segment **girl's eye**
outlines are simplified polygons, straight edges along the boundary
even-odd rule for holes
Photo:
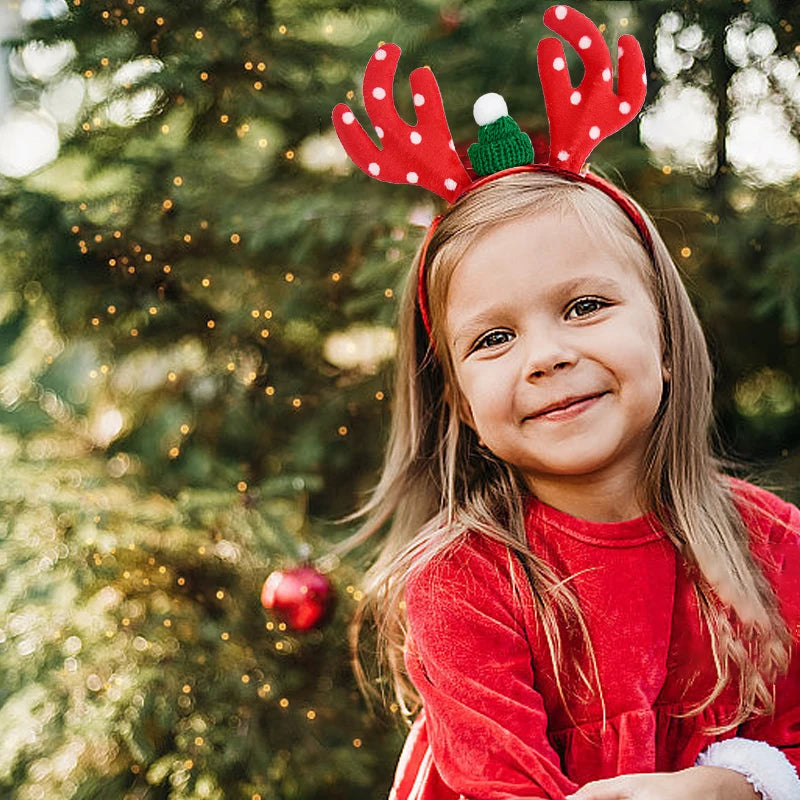
[[[495,330],[487,334],[477,342],[474,349],[482,349],[506,343],[502,340],[495,337],[514,336],[510,331]],[[597,298],[588,297],[579,299],[570,309],[570,311],[577,308],[589,306],[588,312],[576,315],[580,318],[588,315],[592,313],[592,306],[605,307],[609,304]]]
[[[489,333],[477,342],[475,349],[481,349],[486,347],[487,343],[491,346],[505,343],[506,342],[496,340],[495,337],[509,336],[513,335],[508,331],[497,330]]]
[[[584,306],[588,304],[589,306],[594,305],[601,307],[608,305],[608,304],[596,298],[591,298],[587,297],[579,300],[574,304],[570,310],[577,308],[580,306]],[[578,314],[579,317],[585,316],[588,314]],[[592,313],[590,311],[586,313]]]

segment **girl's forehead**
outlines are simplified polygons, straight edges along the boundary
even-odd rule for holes
[[[627,247],[620,246],[615,237],[604,236],[602,229],[595,233],[579,219],[558,214],[542,214],[523,217],[493,226],[477,237],[456,264],[452,273],[448,293],[448,307],[477,303],[484,304],[494,295],[512,294],[523,287],[527,290],[541,288],[545,294],[551,293],[557,284],[579,284],[580,280],[591,277],[610,285],[615,282],[622,285],[640,277],[640,268],[635,262],[637,247],[633,242]]]

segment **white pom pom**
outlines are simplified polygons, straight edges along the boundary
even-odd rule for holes
[[[473,108],[473,114],[475,121],[480,127],[494,122],[501,117],[508,115],[508,109],[505,100],[500,94],[494,93],[487,93],[478,98],[475,102]]]

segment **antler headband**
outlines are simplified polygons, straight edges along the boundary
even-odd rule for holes
[[[445,117],[440,90],[429,67],[412,70],[410,82],[418,124],[410,126],[399,117],[393,99],[393,83],[401,51],[397,44],[385,43],[373,54],[366,68],[363,85],[364,105],[383,148],[378,149],[347,105],[338,103],[332,113],[334,128],[349,157],[365,173],[384,182],[421,185],[452,204],[470,190],[504,175],[534,170],[554,172],[573,180],[593,185],[615,200],[636,226],[648,250],[652,250],[651,236],[638,209],[617,187],[584,169],[584,163],[596,145],[635,118],[644,103],[647,79],[641,47],[631,34],[618,39],[618,70],[617,93],[613,91],[611,55],[598,28],[584,15],[568,6],[557,5],[544,12],[544,24],[563,37],[577,51],[585,66],[585,75],[577,89],[571,85],[562,42],[549,36],[538,43],[537,59],[550,131],[549,157],[545,163],[534,163],[534,152],[529,138],[507,114],[506,104],[498,94],[483,95],[474,105],[475,120],[480,126],[478,143],[470,145],[468,153],[474,179],[459,158]],[[442,216],[436,216],[427,233],[419,263],[418,300],[422,319],[433,348],[425,275],[426,250]]]

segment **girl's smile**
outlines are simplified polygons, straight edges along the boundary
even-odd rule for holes
[[[570,403],[564,404],[557,408],[535,414],[526,418],[527,421],[540,420],[544,420],[555,421],[572,419],[593,406],[607,393],[605,392],[600,394],[576,400]]]

